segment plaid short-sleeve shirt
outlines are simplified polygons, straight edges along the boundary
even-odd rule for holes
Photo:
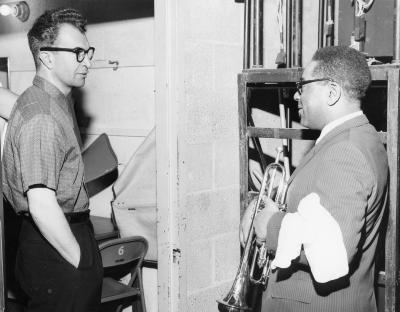
[[[33,85],[20,96],[11,114],[8,126],[3,153],[3,192],[7,199],[18,213],[28,212],[28,203],[26,194],[30,187],[40,185],[44,186],[55,191],[57,200],[64,213],[82,211],[88,209],[89,200],[84,183],[84,169],[80,147],[74,129],[72,102],[71,98],[64,95],[53,85],[37,75],[33,81]]]

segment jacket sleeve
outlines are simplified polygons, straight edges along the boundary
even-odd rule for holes
[[[339,225],[341,230],[348,258],[349,264],[356,255],[367,217],[368,200],[372,193],[376,182],[376,177],[364,154],[354,145],[350,141],[345,141],[334,145],[325,151],[320,162],[317,172],[322,173],[315,177],[315,192],[321,197],[321,205],[329,212]]]

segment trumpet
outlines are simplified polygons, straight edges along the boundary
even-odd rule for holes
[[[272,200],[277,204],[280,209],[284,209],[288,182],[288,173],[284,166],[279,163],[280,155],[282,152],[282,148],[279,148],[275,161],[266,167],[253,213],[249,230],[239,267],[232,286],[228,294],[221,300],[217,300],[218,304],[218,310],[221,312],[237,312],[252,311],[252,308],[247,304],[248,290],[251,283],[261,285],[265,288],[268,282],[270,270],[271,256],[264,243],[259,247],[256,243],[253,224],[258,212],[262,209],[264,195]],[[256,264],[260,268],[261,272],[259,279],[255,277],[255,272]]]

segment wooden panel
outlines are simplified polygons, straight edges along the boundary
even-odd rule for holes
[[[248,103],[247,90],[243,75],[238,75],[238,98],[239,120],[239,154],[240,176],[239,180],[240,184],[240,207],[242,213],[247,205],[248,176],[248,139],[246,130],[247,126],[247,107]]]
[[[253,69],[243,70],[243,74],[247,83],[292,83],[298,81],[301,77],[303,69],[301,68],[274,69],[266,69]],[[386,81],[388,71],[400,67],[397,65],[376,65],[370,66],[372,81]]]
[[[292,68],[290,69],[255,69],[243,70],[243,74],[245,77],[246,82],[251,83],[281,83],[294,82],[298,81],[301,77],[302,72],[302,68]]]
[[[267,128],[247,127],[247,133],[249,137],[254,137],[271,138],[282,139],[284,138],[302,140],[316,140],[320,133],[320,131],[308,129],[295,129],[291,128],[287,129],[279,128]]]
[[[399,288],[398,261],[399,253],[398,230],[398,218],[399,196],[398,192],[399,174],[399,126],[398,122],[399,114],[399,69],[393,69],[388,72],[388,92],[387,115],[387,148],[390,174],[389,197],[389,208],[390,206],[387,234],[386,238],[385,259],[386,282],[385,295],[385,312],[393,312],[398,311],[399,305],[397,298]]]
[[[370,66],[371,76],[373,81],[385,81],[389,78],[387,76],[388,74],[389,73],[387,72],[400,67],[397,65],[392,65],[388,64],[390,65],[376,65]]]

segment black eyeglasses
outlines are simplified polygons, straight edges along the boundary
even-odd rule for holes
[[[40,51],[56,51],[71,52],[76,54],[77,63],[78,62],[80,63],[85,59],[86,55],[87,55],[90,61],[93,57],[95,49],[94,47],[90,47],[86,50],[82,48],[79,47],[71,49],[71,48],[50,47],[42,47],[41,46]]]
[[[303,85],[315,82],[322,81],[329,81],[333,82],[334,81],[330,78],[318,78],[320,79],[307,80],[299,79],[301,80],[296,82],[296,87],[299,94],[300,96],[302,93],[302,89]]]

